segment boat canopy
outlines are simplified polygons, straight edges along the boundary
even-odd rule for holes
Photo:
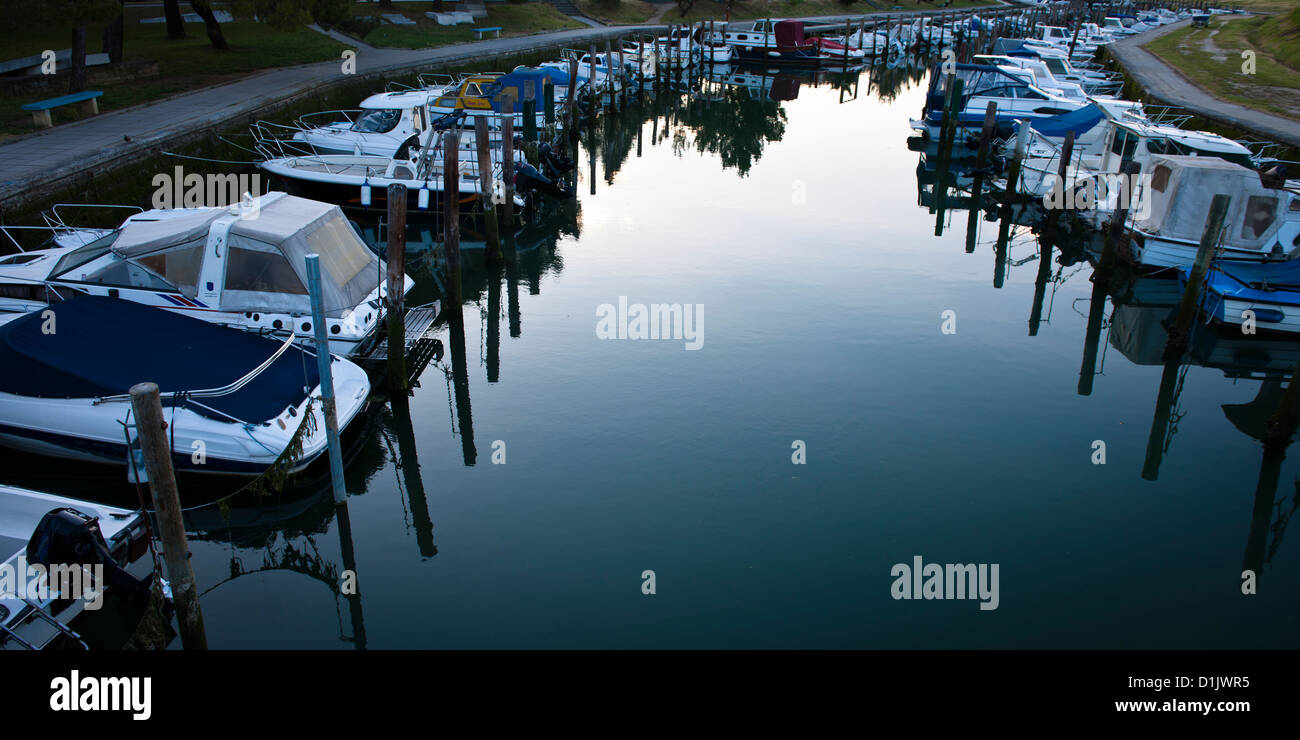
[[[792,47],[805,46],[807,42],[804,35],[804,24],[800,21],[784,20],[776,23],[774,28],[777,47]]]
[[[1033,130],[1045,136],[1053,138],[1065,138],[1069,132],[1074,132],[1077,137],[1091,129],[1106,118],[1104,113],[1097,105],[1090,104],[1074,110],[1050,117],[1034,119],[1031,124]]]
[[[963,95],[967,97],[987,94],[991,91],[1009,88],[1028,90],[1030,86],[1026,81],[994,65],[963,64],[955,64],[953,71],[954,77],[963,80]],[[942,67],[936,69],[932,77],[932,92],[938,92],[942,81],[945,77]],[[997,93],[1007,98],[1012,96],[1010,92]]]
[[[135,383],[155,382],[162,392],[164,405],[182,405],[210,418],[260,424],[301,403],[319,383],[316,361],[298,347],[290,347],[266,369],[236,391],[225,395],[188,399],[172,395],[182,392],[221,388],[240,380],[275,354],[282,342],[123,299],[80,295],[51,306],[55,331],[48,332],[47,311],[32,312],[0,326],[0,392],[40,398],[96,398],[126,394]]]
[[[523,100],[527,82],[532,82],[536,100],[540,101],[542,96],[542,86],[548,78],[555,87],[569,85],[568,73],[559,69],[550,67],[533,67],[519,66],[512,71],[501,76],[486,88],[485,94],[492,98],[495,107],[506,97],[516,101]]]
[[[1278,228],[1285,215],[1281,191],[1265,188],[1255,171],[1220,158],[1177,155],[1153,155],[1148,166],[1150,181],[1145,196],[1150,199],[1149,216],[1136,224],[1142,230],[1170,238],[1198,241],[1203,233],[1214,195],[1224,194],[1232,197],[1225,220],[1225,241],[1239,248],[1261,250],[1271,247]]]
[[[145,212],[126,220],[111,248],[115,255],[143,266],[191,299],[196,298],[203,261],[215,256],[206,249],[209,231],[220,218],[243,213],[231,223],[222,249],[226,249],[224,281],[217,303],[219,310],[236,312],[269,311],[310,314],[305,262],[306,254],[319,254],[326,314],[335,318],[361,303],[381,282],[384,269],[377,256],[358,237],[338,206],[279,193],[259,197],[252,206],[238,212],[234,207]]]

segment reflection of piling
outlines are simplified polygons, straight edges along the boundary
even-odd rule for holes
[[[1267,422],[1265,434],[1263,440],[1266,450],[1284,451],[1290,443],[1300,421],[1300,364],[1292,373],[1292,379],[1287,388],[1277,409]]]
[[[981,205],[982,192],[994,125],[995,127],[997,103],[991,100],[987,106],[985,116],[981,130],[971,193],[971,205],[968,216],[966,253],[974,253],[979,221],[982,210]]]
[[[342,560],[345,569],[357,575],[357,568],[348,506],[346,502],[337,506],[335,512],[339,530]],[[366,638],[360,592],[360,579],[358,574],[352,583],[354,592],[346,595],[348,603],[353,632],[353,640],[358,650],[366,650]]]
[[[1051,270],[1052,245],[1050,241],[1043,238],[1040,242],[1040,253],[1038,270],[1035,282],[1035,289],[1029,324],[1029,336],[1036,336],[1040,325],[1047,285]]]
[[[495,263],[501,259],[500,247],[499,224],[493,198],[494,186],[487,117],[483,116],[475,116],[475,139],[482,207],[484,215],[486,245],[485,256],[490,263]]]
[[[1267,544],[1275,503],[1276,491],[1279,483],[1282,463],[1285,458],[1285,447],[1271,447],[1266,443],[1256,488],[1248,537],[1243,559],[1243,570],[1254,571],[1257,586],[1267,557]]]
[[[453,371],[453,384],[458,423],[461,440],[464,465],[471,466],[476,463],[476,449],[474,444],[472,414],[470,403],[465,343],[465,333],[462,307],[458,304],[452,307],[449,318],[449,334]]]
[[[1191,326],[1199,310],[1201,291],[1209,265],[1222,231],[1227,210],[1231,200],[1230,196],[1220,194],[1214,196],[1195,260],[1180,303],[1175,324],[1169,331],[1169,339],[1164,352],[1165,360],[1180,360],[1188,346]]]
[[[418,459],[418,452],[412,422],[408,396],[393,396],[390,401],[400,457],[397,463],[401,472],[409,503],[419,551],[423,557],[432,557],[438,553],[433,538],[433,525],[430,516]]]
[[[1085,339],[1085,343],[1077,390],[1078,395],[1086,396],[1091,394],[1095,375],[1095,370],[1107,292],[1107,285],[1094,277]]]
[[[1176,360],[1167,360],[1164,364],[1154,417],[1150,431],[1142,475],[1143,480],[1156,481],[1167,442],[1167,432],[1175,398],[1175,391],[1178,384],[1181,362]]]
[[[501,278],[499,267],[494,267],[491,271],[491,278],[488,284],[487,328],[487,346],[486,350],[487,382],[492,383],[499,382],[500,350]]]
[[[405,295],[405,259],[407,188],[402,183],[388,185],[387,196],[388,223],[387,230],[387,282],[385,298],[388,340],[387,365],[389,391],[394,395],[405,394],[409,389],[405,353],[404,299]],[[444,191],[444,199],[452,196]]]
[[[162,540],[166,575],[171,588],[178,619],[179,631],[184,649],[206,650],[208,646],[193,568],[184,526],[172,461],[171,447],[161,404],[159,389],[156,384],[147,382],[135,385],[130,390],[131,401],[158,525],[157,530]]]

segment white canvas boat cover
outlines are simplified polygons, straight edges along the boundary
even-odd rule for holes
[[[1214,195],[1230,195],[1231,201],[1225,220],[1224,244],[1245,249],[1264,250],[1272,247],[1279,226],[1284,216],[1281,192],[1263,187],[1258,174],[1249,168],[1215,157],[1200,157],[1177,155],[1153,155],[1149,165],[1150,182],[1143,195],[1150,198],[1149,216],[1135,223],[1141,230],[1169,238],[1199,241],[1205,228]]]
[[[126,259],[143,256],[193,242],[206,240],[211,225],[218,218],[226,214],[226,210],[219,208],[197,208],[193,209],[174,209],[150,211],[132,217],[123,224],[112,247],[113,252]]]
[[[324,303],[327,315],[336,317],[355,307],[378,286],[383,275],[383,264],[358,236],[338,206],[288,195],[273,199],[264,195],[256,216],[235,221],[228,232],[225,287],[220,299],[220,309],[230,311],[282,311],[310,314],[305,257],[313,252],[320,257]]]

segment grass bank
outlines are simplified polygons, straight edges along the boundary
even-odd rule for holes
[[[1144,46],[1199,86],[1219,98],[1248,107],[1293,118],[1300,118],[1300,8],[1293,7],[1288,12],[1267,16],[1246,17],[1216,16],[1207,28],[1186,27],[1165,35]],[[1244,52],[1253,52],[1254,70],[1250,72]]]
[[[202,24],[186,24],[187,40],[168,40],[164,24],[125,24],[123,54],[124,61],[157,61],[159,76],[86,87],[105,92],[98,102],[101,111],[118,109],[157,100],[182,92],[226,82],[259,70],[340,58],[344,45],[326,36],[305,29],[293,32],[277,31],[263,24],[246,21],[235,21],[221,25],[231,50],[218,52],[209,43]],[[10,26],[0,33],[0,60],[40,55],[44,49],[60,50],[70,47],[72,29],[44,26],[19,29]],[[20,105],[66,94],[66,89],[43,93],[7,96],[0,100],[0,139],[34,131],[31,114],[21,109]],[[65,106],[52,112],[55,124],[76,119],[75,106]],[[99,33],[89,33],[86,53],[101,53],[102,49]]]
[[[353,13],[359,18],[376,18],[381,14],[399,13],[416,22],[413,26],[371,22],[369,29],[359,35],[352,26],[340,29],[372,46],[400,48],[428,48],[478,40],[472,28],[502,26],[501,36],[518,36],[572,28],[582,28],[583,24],[561,13],[547,2],[533,2],[524,4],[493,3],[486,6],[488,17],[476,19],[475,23],[443,26],[424,15],[430,6],[423,3],[395,3],[392,10],[378,8],[377,4],[359,4]]]

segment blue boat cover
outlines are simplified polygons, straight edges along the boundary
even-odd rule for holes
[[[0,326],[0,392],[42,398],[93,398],[123,394],[139,382],[155,382],[162,392],[164,405],[172,404],[174,392],[218,388],[235,382],[272,356],[283,342],[126,300],[95,296],[77,296],[49,307],[55,315],[49,323],[41,309]],[[319,384],[316,360],[294,346],[240,390],[221,397],[176,401],[207,417],[227,421],[227,416],[249,423],[261,423],[302,402]]]
[[[1283,304],[1300,304],[1300,260],[1287,260],[1282,262],[1255,263],[1230,261],[1217,263],[1207,276],[1207,288],[1217,295],[1228,295],[1245,300]],[[1189,279],[1192,266],[1179,266],[1179,272],[1184,283]]]
[[[1048,117],[1038,118],[1033,121],[1032,126],[1034,130],[1045,136],[1052,138],[1063,138],[1072,130],[1077,136],[1088,131],[1105,118],[1103,111],[1093,103],[1074,110]]]
[[[541,101],[543,81],[549,78],[554,86],[567,86],[569,83],[567,71],[548,67],[537,68],[521,66],[512,71],[497,78],[485,91],[488,96],[494,98],[505,89],[509,87],[518,88],[514,99],[522,101],[526,82],[533,81],[536,100]]]

